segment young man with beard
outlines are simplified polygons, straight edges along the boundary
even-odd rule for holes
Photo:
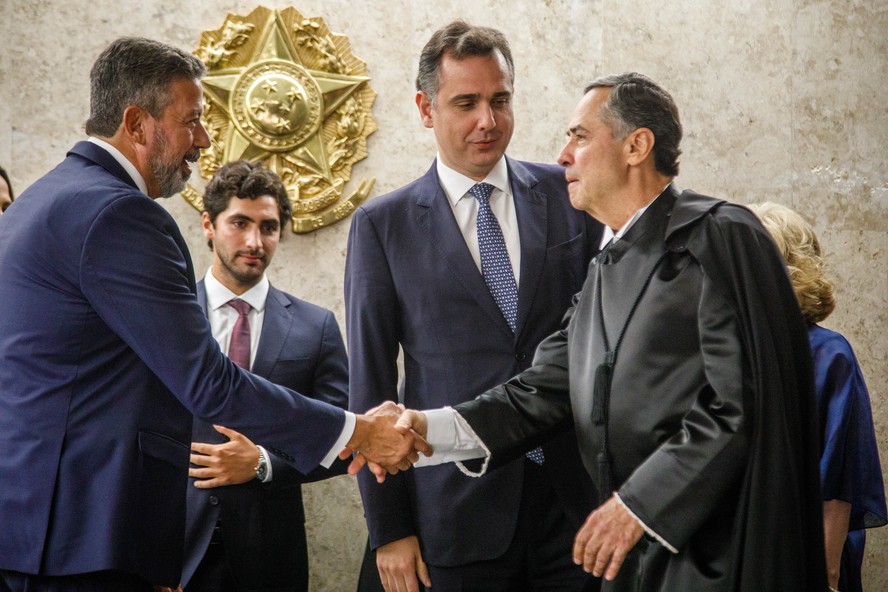
[[[391,418],[353,416],[332,405],[309,399],[241,370],[220,351],[197,300],[191,257],[174,219],[154,200],[182,190],[201,149],[210,145],[201,121],[203,63],[187,52],[145,38],[121,38],[103,51],[91,70],[91,112],[85,128],[90,140],[76,144],[62,163],[30,187],[0,219],[0,302],[16,302],[16,314],[0,316],[0,585],[16,592],[151,590],[152,585],[178,586],[183,560],[186,491],[192,416],[238,429],[306,473],[334,459],[345,444],[388,462],[390,451],[414,446],[414,438],[397,435]]]
[[[285,387],[345,409],[347,405],[347,356],[339,327],[332,312],[287,294],[271,286],[265,272],[272,260],[291,211],[286,189],[278,176],[261,164],[242,160],[223,165],[205,190],[202,224],[213,253],[213,265],[197,286],[198,301],[208,316],[218,346],[240,366]],[[233,430],[195,419],[193,431],[191,485],[188,489],[185,566],[181,583],[187,592],[232,592],[254,588],[270,592],[308,592],[308,560],[301,483],[344,473],[345,463],[338,460],[334,470],[317,469],[305,476],[274,454]]]

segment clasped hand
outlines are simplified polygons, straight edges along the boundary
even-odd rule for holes
[[[354,433],[347,446],[338,456],[344,460],[354,453],[354,457],[348,469],[349,474],[356,475],[365,464],[381,484],[385,479],[386,475],[409,469],[419,458],[420,453],[429,456],[434,452],[426,440],[427,426],[425,415],[417,411],[405,409],[403,405],[388,401],[361,415],[357,415]]]

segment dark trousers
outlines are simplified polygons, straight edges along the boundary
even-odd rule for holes
[[[185,589],[186,592],[239,592],[231,570],[226,559],[222,544],[214,541],[208,546],[207,551]]]
[[[25,574],[17,572],[0,570],[0,592],[153,592],[154,587],[141,577],[121,571],[104,571],[64,576],[48,576]]]
[[[251,582],[239,583],[228,562],[221,532],[221,526],[217,526],[210,543],[204,556],[183,592],[308,592],[308,574],[307,557],[300,556],[305,562],[303,566],[300,560],[299,575],[293,583],[285,586],[275,586],[257,585]]]
[[[582,568],[573,564],[571,553],[575,532],[551,484],[551,477],[545,468],[525,460],[525,474],[519,518],[511,545],[502,556],[489,560],[449,567],[435,566],[427,562],[433,592],[592,592],[598,590],[600,581],[585,573]],[[367,546],[357,592],[379,592],[383,590],[375,563],[375,554]]]

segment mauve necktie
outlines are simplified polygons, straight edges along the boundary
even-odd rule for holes
[[[243,369],[250,370],[251,337],[249,321],[247,316],[252,307],[245,301],[238,299],[234,299],[226,303],[238,312],[238,318],[235,323],[231,336],[228,353],[230,359]]]
[[[501,228],[490,207],[489,201],[495,186],[485,183],[477,183],[468,192],[478,200],[477,233],[483,277],[494,299],[514,334],[517,321],[518,295],[517,286]],[[543,450],[538,447],[525,454],[530,460],[541,465],[544,461]]]

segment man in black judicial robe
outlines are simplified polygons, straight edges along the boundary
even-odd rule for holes
[[[601,78],[591,83],[576,110],[559,161],[565,165],[572,204],[596,217],[616,233],[614,241],[592,262],[585,285],[558,331],[540,344],[532,367],[508,382],[450,410],[405,413],[400,422],[423,432],[445,461],[460,457],[459,448],[440,426],[475,439],[460,458],[488,456],[492,468],[574,422],[585,467],[597,485],[601,504],[588,518],[574,540],[574,560],[604,580],[601,590],[676,591],[827,591],[817,461],[819,446],[811,359],[805,328],[779,252],[754,216],[744,208],[688,191],[678,194],[671,182],[677,172],[681,127],[672,97],[649,79],[634,73]]]

